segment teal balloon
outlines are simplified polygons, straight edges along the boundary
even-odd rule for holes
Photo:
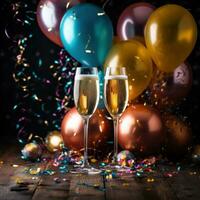
[[[112,45],[113,34],[113,30],[112,23],[109,17],[105,13],[103,9],[95,5],[87,3],[82,3],[73,7],[66,12],[62,19],[60,26],[60,37],[63,45],[70,55],[85,66],[89,66],[93,67],[102,66],[108,53],[108,52]]]

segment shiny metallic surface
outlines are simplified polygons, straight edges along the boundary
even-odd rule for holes
[[[62,122],[61,128],[61,132],[63,137],[64,143],[68,148],[75,150],[81,150],[83,147],[83,141],[84,137],[83,128],[83,120],[81,116],[78,112],[76,108],[72,108],[65,116]],[[107,146],[107,142],[108,138],[112,135],[113,125],[112,121],[107,119],[105,115],[105,112],[99,109],[97,109],[94,114],[90,119],[89,124],[88,145],[89,148],[94,149],[102,149]]]
[[[149,107],[138,104],[139,105],[133,105],[128,107],[122,115],[120,119],[119,126],[119,143],[122,148],[128,150],[132,151],[133,153],[137,153],[143,155],[148,155],[154,153],[158,153],[164,141],[165,136],[164,132],[163,125],[161,118],[158,112],[153,109]]]
[[[105,58],[108,52],[112,45],[113,33],[112,23],[108,16],[105,13],[103,9],[95,5],[87,3],[83,3],[76,6],[67,11],[61,22],[60,29],[60,36],[64,47],[71,55],[73,57],[84,65],[87,66],[91,66],[95,67],[103,65]]]

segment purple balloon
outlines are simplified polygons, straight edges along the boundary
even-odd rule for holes
[[[60,24],[62,18],[66,11],[73,6],[74,6],[82,2],[84,2],[84,0],[41,0],[38,5],[37,10],[37,21],[40,28],[43,33],[44,33],[46,37],[56,44],[60,46],[63,46],[61,41],[59,32]]]
[[[119,18],[117,26],[117,34],[121,40],[126,40],[134,38],[136,36],[144,36],[144,30],[146,23],[148,19],[151,14],[155,9],[151,4],[147,3],[134,3],[126,8],[122,13]]]
[[[171,106],[177,103],[187,96],[192,84],[192,70],[190,65],[186,63],[183,63],[177,67],[172,73],[168,73],[162,72],[157,69],[154,73],[151,84],[150,85],[151,97],[151,101],[156,107],[163,108]]]

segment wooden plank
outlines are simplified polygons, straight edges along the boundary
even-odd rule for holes
[[[140,178],[128,176],[112,179],[106,182],[106,199],[113,200],[118,200],[123,199],[130,200],[134,199],[141,200],[147,200],[145,199],[152,200],[173,200],[177,199],[171,190],[162,178],[160,174],[158,172],[153,174],[146,177]],[[152,180],[153,181],[148,181],[148,180]]]
[[[20,157],[19,150],[19,148],[13,147],[12,148],[8,148],[8,149],[4,154],[0,156],[0,160],[4,161],[0,168],[0,199],[3,200],[27,200],[31,199],[33,194],[37,187],[39,180],[40,182],[40,177],[31,175],[27,173],[25,171],[31,167],[35,167],[36,168],[40,166],[41,170],[45,168],[45,164],[39,163],[32,163],[23,161]]]
[[[21,159],[19,159],[19,155],[16,154],[17,151],[18,153],[18,148],[14,147],[12,148],[8,148],[5,152],[5,153],[0,156],[0,162],[1,160],[2,164],[0,164],[0,185],[8,185],[10,181],[10,179],[14,174],[17,170],[17,168],[15,168],[14,169],[13,164],[17,164],[17,165],[21,164],[21,161],[17,161]]]
[[[103,184],[103,180],[101,175],[83,175],[72,174],[71,173],[70,178],[69,198],[68,199],[70,200],[75,200],[73,199],[80,200],[101,200],[105,199],[105,194]]]
[[[175,200],[179,199],[184,200],[189,199],[196,200],[200,200],[200,194],[199,190],[200,186],[200,172],[189,169],[180,172],[177,175],[170,178],[165,178],[160,167],[155,173],[150,174],[150,173],[141,178],[136,177],[132,175],[124,175],[104,182],[101,175],[61,174],[58,170],[54,175],[50,176],[49,175],[37,176],[31,175],[25,172],[25,169],[31,167],[40,167],[42,171],[43,169],[52,168],[52,164],[50,161],[48,164],[40,163],[32,163],[23,161],[20,157],[20,149],[13,146],[12,148],[8,148],[0,157],[0,161],[5,162],[0,165],[0,200],[45,200],[47,199],[60,200],[64,199],[75,200],[83,199],[88,200],[101,200],[105,199],[107,200],[120,199],[155,200]],[[13,186],[18,186],[17,180],[22,182],[26,185],[27,189],[23,191],[11,191]],[[168,171],[175,171],[177,170],[172,168]],[[14,168],[13,164],[17,165]],[[154,181],[148,181],[148,179],[152,180]],[[169,167],[163,167],[167,169]]]
[[[38,186],[37,191],[34,195],[32,199],[35,200],[51,200],[49,199],[56,200],[61,200],[61,199],[63,200],[67,199],[68,195],[68,194],[67,190],[57,189],[54,188],[52,191],[52,188],[46,187],[44,187]]]
[[[169,184],[171,188],[178,198],[178,199],[185,200],[190,200],[188,199],[196,200],[200,200],[200,173],[193,170],[187,170],[183,171],[180,171],[178,175],[173,177],[169,179],[167,179],[167,181]]]
[[[138,183],[133,179],[122,180],[121,178],[115,178],[117,179],[113,179],[106,182],[106,199],[112,200],[116,199],[117,200],[124,199],[128,200],[131,199],[135,199],[139,200],[141,199],[141,195],[138,191],[140,190],[140,187]]]
[[[17,168],[13,168],[9,165],[4,165],[3,170],[2,168],[3,174],[1,179],[0,188],[0,199],[3,200],[18,200],[18,199],[22,200],[27,200],[31,199],[34,192],[40,179],[40,177],[36,177],[39,179],[34,179],[36,178],[35,176],[33,180],[31,175],[28,175],[24,173],[25,168],[24,166],[20,166]],[[11,171],[12,169],[12,173]]]
[[[57,170],[55,170],[55,174],[50,176],[51,175],[42,176],[40,180],[32,198],[34,200],[47,200],[51,199],[56,200],[65,199],[68,197],[69,183],[69,175],[67,174],[59,174],[61,173]],[[52,164],[50,161],[46,167],[46,169],[48,169],[52,168]],[[56,180],[58,181],[55,181]]]
[[[41,200],[52,199],[57,200],[66,199],[88,199],[86,200],[95,199],[100,200],[104,199],[104,194],[102,178],[100,175],[89,175],[73,174],[67,173],[69,174],[61,174],[58,170],[54,175],[50,176],[44,176],[42,177],[34,194],[32,199],[35,200]],[[56,184],[55,179],[59,180]]]

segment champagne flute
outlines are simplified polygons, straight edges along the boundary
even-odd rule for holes
[[[104,97],[105,105],[108,111],[112,117],[113,118],[114,128],[114,154],[112,164],[117,165],[118,144],[118,128],[119,118],[124,111],[128,103],[128,77],[127,77],[125,68],[116,68],[108,67],[106,70],[106,74],[104,78]]]
[[[87,67],[76,68],[76,70],[74,88],[74,99],[75,105],[79,113],[82,117],[84,122],[84,154],[83,163],[80,169],[79,168],[79,172],[86,172],[90,173],[94,172],[98,172],[98,170],[94,168],[91,167],[88,161],[88,130],[89,120],[95,111],[97,107],[99,99],[99,83],[98,72],[97,68]]]

